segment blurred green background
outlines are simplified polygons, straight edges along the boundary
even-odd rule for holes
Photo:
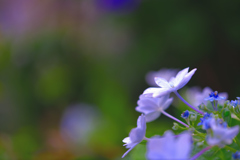
[[[182,69],[188,67],[198,69],[188,86],[193,86],[197,85],[201,87],[209,86],[214,90],[229,92],[229,99],[235,99],[236,96],[240,96],[239,56],[240,50],[240,1],[186,0],[180,1],[138,0],[0,0],[0,160],[56,160],[119,159],[126,150],[123,146],[122,139],[128,136],[131,129],[135,127],[137,118],[140,114],[135,111],[136,103],[139,96],[148,86],[145,80],[145,75],[150,71],[156,71],[162,68],[175,68]],[[162,115],[157,121],[148,123],[147,136],[150,137],[156,134],[161,134],[167,129],[171,129],[172,121]],[[182,109],[175,111],[175,107],[169,107],[168,112],[179,118]]]

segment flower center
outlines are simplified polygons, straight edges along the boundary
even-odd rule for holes
[[[209,97],[219,98],[218,97],[218,91],[213,91],[215,92],[211,92],[209,95]]]
[[[170,88],[174,88],[175,87],[173,82],[169,82],[169,85],[172,87]]]

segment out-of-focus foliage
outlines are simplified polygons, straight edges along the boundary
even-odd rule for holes
[[[239,67],[239,50],[240,34],[239,30],[240,24],[238,20],[240,14],[239,1],[176,1],[136,0],[125,1],[109,0],[71,0],[67,1],[61,0],[44,1],[32,0],[2,0],[0,4],[0,159],[36,159],[55,160],[68,159],[78,160],[85,159],[116,159],[121,157],[125,150],[122,146],[122,140],[136,124],[138,113],[135,112],[136,102],[142,91],[148,87],[144,80],[147,73],[152,70],[156,71],[162,68],[177,68],[194,67],[201,68],[192,80],[189,85],[200,84],[201,87],[209,86],[215,90],[228,92],[231,99],[240,92],[239,77],[237,71]],[[82,144],[74,144],[65,139],[61,132],[61,123],[63,115],[69,107],[76,104],[87,104],[93,107],[101,118],[96,123],[100,125],[86,138],[88,143]],[[149,130],[146,134],[149,138],[158,132],[161,136],[166,129],[171,129],[172,121],[161,115],[158,121],[148,124]],[[181,111],[171,108],[167,111],[176,116],[180,116]]]

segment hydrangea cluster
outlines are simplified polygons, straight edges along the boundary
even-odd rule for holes
[[[208,153],[208,157],[206,159],[210,159],[211,156],[217,159],[226,159],[224,152],[230,155],[231,159],[235,160],[240,159],[240,142],[238,139],[239,128],[238,124],[240,120],[240,97],[237,97],[236,100],[227,100],[228,94],[224,92],[222,94],[215,91],[208,87],[204,88],[202,92],[197,88],[188,89],[187,94],[187,102],[178,92],[178,90],[184,87],[190,80],[196,71],[198,69],[194,69],[189,72],[189,68],[185,68],[177,73],[175,77],[168,78],[167,81],[161,74],[153,73],[158,76],[154,78],[155,82],[158,87],[151,87],[146,89],[139,97],[137,104],[136,111],[141,113],[137,121],[137,127],[132,129],[128,137],[124,138],[123,141],[128,151],[123,154],[122,159],[137,145],[143,141],[146,141],[146,151],[145,158],[149,160],[166,160],[179,159],[183,160],[187,159],[194,160],[201,156],[204,160],[204,155]],[[175,121],[173,124],[172,130],[168,130],[162,135],[154,136],[150,138],[146,138],[146,123],[154,121],[161,115],[167,116],[168,117]],[[174,93],[177,97],[189,107],[189,109],[182,111],[181,120],[173,116],[166,112],[173,101],[173,97],[170,96],[170,93]],[[151,78],[148,73],[147,79]]]

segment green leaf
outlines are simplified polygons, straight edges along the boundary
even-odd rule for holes
[[[222,116],[225,122],[227,122],[229,125],[230,126],[232,120],[230,111],[228,109],[224,109],[222,113]]]

